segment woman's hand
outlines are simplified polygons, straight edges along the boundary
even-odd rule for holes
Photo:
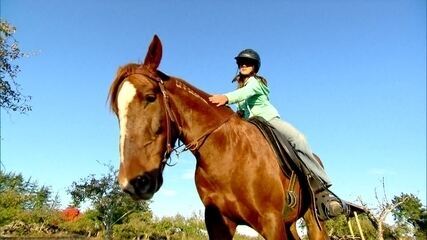
[[[224,105],[228,102],[228,98],[224,95],[211,95],[213,96],[209,97],[209,101],[212,103],[216,104],[216,106],[220,106]]]

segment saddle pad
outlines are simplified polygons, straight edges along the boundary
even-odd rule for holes
[[[287,177],[291,176],[292,171],[296,171],[298,175],[303,174],[304,172],[304,166],[299,158],[296,153],[294,149],[290,144],[289,141],[264,119],[261,117],[253,117],[247,120],[256,126],[260,130],[263,135],[269,142],[277,156],[280,166]]]

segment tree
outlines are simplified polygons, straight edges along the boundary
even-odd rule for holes
[[[360,233],[359,233],[355,219],[348,219],[343,215],[327,221],[326,224],[328,232],[331,236],[336,237],[340,239],[344,239],[352,235],[352,231],[351,233],[349,226],[350,223],[353,231],[353,235],[360,237]],[[370,220],[364,213],[358,216],[361,227],[364,235],[366,239],[376,239],[377,235],[377,231]]]
[[[393,214],[394,218],[398,225],[400,231],[399,235],[406,235],[410,233],[420,239],[425,238],[427,231],[426,227],[427,217],[427,212],[426,208],[422,205],[421,200],[413,194],[408,194],[402,193],[398,196],[396,196],[392,199],[392,203],[397,203],[402,202],[393,210]]]
[[[376,239],[380,240],[384,239],[385,230],[389,232],[385,223],[387,216],[406,201],[408,201],[406,197],[390,202],[387,197],[385,188],[384,177],[381,182],[383,190],[383,196],[381,200],[375,188],[375,196],[378,202],[378,206],[375,212],[370,211],[365,203],[363,203],[361,199],[359,199],[361,203],[364,207],[369,212],[368,217],[377,229],[377,235]]]
[[[27,222],[35,222],[40,223],[49,222],[52,218],[52,212],[58,207],[59,203],[57,196],[53,197],[50,188],[45,186],[40,186],[34,181],[30,179],[26,180],[22,175],[22,174],[8,173],[0,171],[0,226],[4,225],[16,220]]]
[[[135,201],[129,196],[121,191],[118,184],[117,177],[117,171],[111,166],[107,166],[109,169],[108,173],[98,178],[94,175],[90,175],[90,176],[77,182],[73,182],[70,191],[74,206],[78,206],[83,202],[88,201],[98,213],[98,220],[101,221],[105,231],[105,235],[107,239],[111,239],[113,225],[121,223],[126,216],[133,212],[138,211],[144,212],[149,211],[148,202],[142,201]]]
[[[14,35],[16,28],[5,20],[0,19],[0,107],[6,110],[19,111],[17,112],[23,113],[31,111],[31,107],[27,102],[32,98],[29,96],[22,95],[20,85],[16,82],[16,78],[20,70],[19,66],[12,62],[25,56],[21,51],[17,42],[13,35]]]
[[[61,216],[63,220],[68,221],[72,221],[77,219],[81,214],[79,209],[72,206],[70,206],[63,210]]]

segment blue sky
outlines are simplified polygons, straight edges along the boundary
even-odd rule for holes
[[[7,171],[20,172],[59,193],[65,206],[70,201],[64,190],[73,182],[92,174],[101,174],[108,170],[97,161],[118,166],[118,125],[114,115],[110,112],[106,100],[109,87],[119,66],[143,60],[148,46],[154,34],[158,34],[163,43],[164,51],[160,69],[168,74],[180,77],[209,93],[224,93],[236,88],[230,81],[236,72],[234,57],[243,48],[253,48],[260,53],[262,60],[260,74],[268,78],[271,91],[271,100],[285,119],[293,124],[307,136],[314,152],[321,157],[333,182],[333,190],[345,200],[354,200],[359,196],[373,207],[376,203],[375,190],[382,192],[381,179],[384,178],[387,196],[391,198],[402,192],[415,194],[426,204],[426,4],[425,0],[321,1],[214,1],[124,1],[40,0],[36,1],[14,0],[1,0],[1,17],[17,26],[16,38],[22,51],[36,53],[17,62],[22,70],[18,78],[24,93],[32,96],[33,111],[25,115],[1,112],[1,160]],[[186,153],[174,159],[177,165],[166,169],[164,185],[150,205],[157,216],[181,214],[188,216],[202,209],[193,181],[195,161],[191,154]]]

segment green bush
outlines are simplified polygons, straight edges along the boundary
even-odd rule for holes
[[[64,221],[59,224],[59,226],[62,230],[63,231],[69,234],[76,234],[86,236],[88,237],[97,236],[98,233],[102,231],[102,227],[101,224],[97,218],[97,212],[93,210],[88,210],[90,211],[87,211],[76,219],[72,221]]]

